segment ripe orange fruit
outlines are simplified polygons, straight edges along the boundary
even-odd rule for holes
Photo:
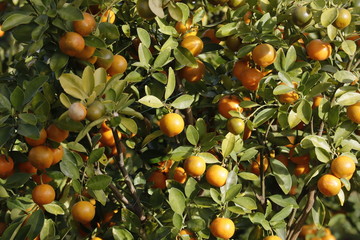
[[[179,236],[182,237],[189,237],[186,239],[192,240],[196,240],[195,236],[194,238],[194,233],[188,229],[183,229],[179,232]],[[183,238],[178,238],[176,239],[180,240]]]
[[[165,189],[166,187],[166,177],[162,172],[158,171],[154,171],[150,176],[147,181],[153,183],[152,188],[156,188]]]
[[[218,217],[213,220],[210,225],[210,230],[212,234],[216,237],[225,239],[229,239],[234,235],[235,231],[235,225],[233,221],[231,219],[227,218],[220,218]]]
[[[75,32],[67,32],[60,38],[59,42],[59,46],[61,51],[65,54],[70,56],[74,56],[83,50],[85,46],[85,41],[81,35]]]
[[[64,149],[63,149],[62,145],[58,145],[60,146],[56,148],[53,148],[51,149],[53,154],[53,160],[52,165],[54,165],[61,161],[63,157],[64,153]]]
[[[233,71],[233,76],[234,76],[239,80],[241,79],[243,74],[245,70],[249,69],[249,62],[245,60],[239,60],[234,64]]]
[[[278,96],[279,102],[283,103],[284,104],[288,103],[291,104],[295,102],[299,99],[299,96],[297,92],[295,91],[291,91],[286,93],[285,93]],[[292,82],[296,89],[297,88],[297,84],[296,82]],[[286,85],[286,84],[282,82],[278,85]]]
[[[228,119],[232,117],[229,112],[230,111],[236,111],[240,113],[244,112],[243,111],[243,108],[239,106],[240,102],[240,101],[237,97],[227,95],[229,96],[224,96],[223,99],[222,97],[218,103],[218,111],[223,117],[228,118]]]
[[[26,173],[30,173],[32,174],[37,172],[37,169],[28,161],[24,162],[22,162],[17,164],[17,168],[19,171],[20,172]]]
[[[309,225],[303,225],[301,231],[299,235],[301,237],[306,237],[308,235],[316,234],[317,230],[317,228],[315,224],[311,224]]]
[[[46,130],[47,134],[47,138],[56,142],[61,142],[65,140],[69,135],[69,131],[58,128],[55,124],[50,124]]]
[[[157,167],[160,171],[164,173],[168,173],[170,170],[170,169],[174,162],[173,160],[168,160],[160,162],[159,162]]]
[[[276,56],[276,52],[273,46],[269,44],[260,44],[255,47],[252,52],[252,58],[256,64],[262,67],[266,67],[270,65],[275,62]]]
[[[296,147],[299,145],[297,144],[291,148],[289,152],[289,158],[293,163],[298,164],[304,164],[309,163],[310,159],[310,156],[308,154],[299,156],[300,150],[303,148],[299,147]]]
[[[55,192],[54,188],[50,185],[46,184],[40,184],[42,185],[37,185],[32,191],[32,198],[35,203],[41,206],[47,204],[48,204],[55,200]]]
[[[160,123],[160,129],[165,135],[169,137],[173,137],[179,134],[183,131],[184,127],[185,124],[183,119],[179,114],[175,113],[168,113],[161,118]]]
[[[207,38],[209,39],[211,43],[218,44],[222,41],[216,37],[216,33],[215,29],[208,29],[202,34],[202,38]]]
[[[74,220],[83,224],[89,223],[94,218],[95,214],[95,207],[88,201],[79,201],[72,206],[71,213],[73,217]]]
[[[95,53],[96,48],[94,47],[89,46],[85,46],[83,50],[75,54],[74,57],[78,58],[79,59],[88,61],[92,58],[94,53]],[[96,56],[93,57],[97,58]]]
[[[294,174],[295,176],[299,176],[307,173],[310,171],[310,167],[308,163],[304,164],[297,164],[295,168],[294,169]]]
[[[335,236],[331,234],[329,235],[327,235],[321,238],[323,239],[320,240],[336,240]]]
[[[358,102],[354,104],[347,107],[347,115],[350,120],[355,123],[360,124],[360,102]]]
[[[253,91],[257,90],[259,85],[260,80],[263,78],[263,73],[258,70],[254,68],[247,68],[240,76],[239,80],[246,89]]]
[[[227,121],[227,130],[235,135],[240,135],[243,131],[244,133],[245,125],[244,121],[240,118],[232,118]]]
[[[27,144],[28,144],[33,147],[36,146],[37,146],[41,145],[45,143],[47,138],[47,134],[45,130],[46,129],[42,129],[41,128],[40,133],[39,139],[34,139],[26,137],[24,138]]]
[[[288,156],[287,156],[283,154],[278,154],[280,155],[276,155],[275,158],[276,159],[283,163],[287,168],[288,164]]]
[[[318,188],[321,193],[326,196],[333,196],[337,195],[340,191],[341,187],[341,183],[340,179],[331,174],[325,174],[318,180],[317,185]]]
[[[45,173],[44,173],[40,175],[36,174],[32,175],[32,177],[33,181],[37,183],[38,184],[45,184],[51,182],[53,179]]]
[[[128,64],[126,59],[123,56],[119,55],[114,55],[113,57],[113,61],[111,65],[107,70],[107,72],[110,76],[114,76],[116,74],[121,74],[125,72],[127,68]]]
[[[180,45],[185,48],[189,50],[192,54],[195,57],[201,53],[203,49],[203,45],[204,46],[202,41],[199,37],[195,36],[189,36],[187,37],[186,37],[182,40]]]
[[[190,30],[192,26],[192,18],[188,18],[186,22],[185,23],[185,24],[180,21],[176,23],[175,27],[176,31],[180,34],[183,34]]]
[[[319,39],[316,39],[309,42],[306,47],[307,54],[311,59],[320,61],[325,60],[330,57],[332,52],[332,48],[330,44]]]
[[[0,25],[0,38],[4,36],[5,35],[5,31],[2,30],[2,25]]]
[[[339,156],[339,157],[333,160],[331,164],[331,170],[332,174],[339,178],[351,178],[356,169],[356,166],[354,161],[352,158],[345,156]]]
[[[197,60],[197,67],[195,68],[187,66],[179,70],[179,74],[180,78],[183,78],[189,82],[196,82],[200,81],[203,77],[205,73],[205,66],[203,62],[198,59]]]
[[[114,24],[115,19],[115,15],[114,11],[113,11],[110,9],[108,10],[104,13],[101,15],[100,22],[107,22],[112,24],[113,22]]]
[[[156,15],[153,13],[149,6],[149,0],[138,0],[136,4],[136,8],[138,13],[140,17],[147,20],[151,20],[151,19],[155,18]]]
[[[104,240],[98,237],[94,237],[90,240]]]
[[[260,174],[260,154],[258,154],[256,160],[252,162],[251,167],[251,172],[259,176]],[[263,161],[263,171],[265,172],[267,169],[269,165],[268,157],[264,156]]]
[[[282,240],[280,237],[276,236],[269,236],[267,237],[266,237],[262,240]]]
[[[184,164],[184,168],[186,172],[186,173],[193,177],[200,176],[205,172],[206,168],[206,164],[204,159],[200,157],[196,156],[191,156],[185,160]]]
[[[186,182],[187,178],[187,175],[184,168],[180,167],[176,167],[174,171],[174,177],[173,175],[174,180],[182,184]]]
[[[244,141],[250,138],[252,134],[252,132],[246,125],[244,131],[243,135],[243,139]]]
[[[228,174],[228,170],[225,168],[219,165],[213,165],[207,169],[206,172],[206,178],[207,182],[213,186],[218,187],[225,185],[227,178]]]
[[[323,98],[323,96],[319,95],[317,97],[316,95],[313,99],[313,103],[312,107],[313,109],[319,106]]]
[[[10,156],[6,157],[6,155],[2,154],[0,156],[0,178],[4,179],[8,177],[12,172],[14,168],[14,164],[13,160]]]
[[[73,21],[73,25],[74,31],[78,33],[82,36],[87,36],[93,32],[96,26],[96,22],[94,18],[90,13],[84,12],[83,13],[83,19],[81,20]]]
[[[41,146],[37,146],[32,148],[29,152],[28,157],[29,162],[36,168],[42,170],[43,170],[50,167],[53,162],[53,153],[52,151],[49,147],[42,145]]]
[[[100,130],[101,136],[100,141],[103,145],[111,147],[115,146],[115,141],[114,136],[112,130],[106,130],[102,129]],[[118,131],[117,131],[119,139],[121,139],[122,136],[120,132]]]
[[[68,115],[70,118],[71,119],[75,121],[81,121],[85,119],[87,114],[87,110],[85,106],[80,102],[73,102],[75,103],[71,104],[68,110]]]
[[[339,14],[337,18],[334,22],[333,24],[336,28],[341,29],[342,29],[348,26],[351,22],[352,17],[350,12],[346,9],[343,8],[339,9]]]

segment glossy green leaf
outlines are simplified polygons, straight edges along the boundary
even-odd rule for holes
[[[191,105],[194,101],[195,100],[194,96],[186,94],[180,96],[172,102],[171,106],[177,109],[185,109],[191,107]]]
[[[321,24],[325,27],[326,27],[334,22],[338,16],[338,9],[334,8],[330,8],[322,11],[321,18]]]
[[[13,13],[6,18],[1,27],[2,31],[7,31],[15,27],[23,24],[27,24],[33,21],[34,17],[27,14],[19,13]]]
[[[166,101],[170,96],[171,96],[175,89],[176,81],[174,70],[170,67],[168,70],[168,79],[167,84],[165,88],[165,95],[164,97]]]
[[[152,95],[147,95],[149,96],[146,96],[138,100],[138,102],[146,106],[153,108],[159,108],[164,106],[164,105],[161,101],[161,100],[156,97]]]
[[[190,125],[189,125],[186,130],[186,136],[187,140],[193,145],[196,146],[199,140],[199,134],[197,130],[194,126]]]
[[[292,186],[292,179],[290,174],[286,166],[285,166],[279,161],[275,159],[271,161],[270,162],[272,171],[274,175],[277,182],[284,193],[284,194],[288,194]]]
[[[51,203],[44,205],[43,206],[46,211],[46,212],[50,213],[54,215],[64,215],[65,213],[65,212],[60,205],[57,205],[59,204],[52,202],[54,203]]]
[[[172,210],[176,213],[180,215],[182,215],[185,209],[185,197],[183,193],[179,190],[175,188],[171,188],[168,192],[169,192],[169,203]]]
[[[107,188],[111,182],[113,178],[107,175],[97,175],[92,177],[87,181],[87,187],[92,190],[103,190]]]
[[[231,152],[233,151],[235,143],[235,135],[231,133],[228,133],[225,137],[225,138],[222,142],[221,148],[222,150],[222,154],[224,158],[225,158],[230,155]]]

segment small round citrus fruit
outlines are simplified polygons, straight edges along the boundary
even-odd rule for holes
[[[330,44],[319,39],[314,39],[307,44],[306,48],[307,54],[311,59],[321,61],[328,59],[331,55],[332,51],[332,48]]]
[[[53,160],[52,165],[54,165],[61,161],[63,157],[64,153],[64,149],[63,149],[62,145],[60,145],[56,148],[53,148],[51,149],[53,153]]]
[[[53,161],[53,153],[52,151],[49,147],[42,145],[34,147],[29,151],[28,158],[28,159],[33,166],[38,169],[43,170],[50,167],[52,165]]]
[[[69,131],[58,128],[55,124],[50,124],[46,130],[47,134],[47,138],[56,142],[61,142],[65,140],[69,135]]]
[[[260,154],[258,154],[256,160],[252,162],[251,167],[251,172],[259,176],[260,174]],[[269,161],[267,157],[265,155],[263,158],[263,171],[265,172],[267,169],[269,165]]]
[[[321,193],[326,196],[334,196],[338,194],[340,192],[341,188],[341,183],[340,179],[335,176],[331,174],[325,174],[318,180],[317,185],[318,188]]]
[[[87,109],[87,113],[86,118],[91,121],[94,121],[102,117],[106,113],[106,109],[104,105],[104,104],[99,101],[94,101]]]
[[[12,172],[14,168],[14,164],[13,160],[10,156],[6,157],[6,155],[2,154],[0,156],[0,178],[7,178]]]
[[[189,237],[186,239],[192,240],[196,240],[194,233],[188,229],[183,229],[179,232],[179,236],[182,237]],[[176,239],[180,240],[181,238],[180,239],[178,238]]]
[[[87,110],[85,106],[80,102],[75,102],[71,104],[68,110],[68,114],[71,120],[72,119],[74,121],[81,121],[85,119],[87,114]]]
[[[276,159],[283,163],[287,168],[288,164],[288,156],[287,156],[283,154],[278,154],[280,155],[276,155],[275,158]]]
[[[150,176],[147,181],[152,183],[152,188],[156,188],[165,189],[166,187],[166,176],[160,171],[154,171]]]
[[[196,156],[191,156],[185,160],[184,164],[184,168],[187,174],[194,177],[196,176],[200,176],[205,172],[206,168],[206,163],[204,159],[200,157]]]
[[[350,120],[355,123],[360,124],[360,102],[358,102],[354,104],[347,107],[347,115]]]
[[[240,102],[240,101],[237,97],[231,96],[224,96],[223,99],[222,97],[218,103],[218,111],[223,117],[228,118],[228,119],[232,117],[229,111],[236,111],[240,113],[242,113],[244,109],[239,106]]]
[[[187,175],[184,168],[180,167],[176,167],[174,171],[174,177],[173,175],[174,180],[182,184],[186,182],[187,178]]]
[[[95,208],[90,202],[86,201],[79,201],[72,206],[71,212],[74,220],[83,224],[89,223],[94,217],[95,215]]]
[[[213,186],[218,187],[225,185],[227,178],[228,174],[228,170],[225,168],[219,165],[213,165],[207,169],[206,172],[206,178],[207,182]]]
[[[247,89],[251,91],[256,91],[258,88],[260,81],[263,77],[264,76],[262,72],[261,72],[255,68],[248,68],[241,74],[239,79],[243,86]]]
[[[229,239],[234,235],[235,231],[235,225],[233,221],[231,219],[227,218],[220,218],[218,217],[213,220],[210,225],[210,230],[212,234],[216,237],[225,239]]]
[[[304,164],[297,164],[294,169],[294,174],[295,176],[299,176],[305,174],[306,174],[310,171],[310,167],[308,163]]]
[[[225,41],[225,45],[233,52],[235,52],[239,50],[241,46],[242,41],[241,38],[235,35],[231,35],[233,36],[228,36]]]
[[[110,8],[109,10],[105,11],[106,12],[102,14],[100,20],[100,22],[106,22],[111,23],[111,24],[115,22],[115,15],[114,10],[113,12]]]
[[[43,173],[40,175],[36,174],[32,175],[32,177],[33,181],[37,183],[38,184],[46,184],[52,181],[53,180],[50,176],[45,173]]]
[[[128,64],[126,59],[123,56],[119,55],[114,55],[113,57],[113,61],[111,65],[107,70],[107,72],[110,76],[114,76],[116,74],[121,74],[125,72],[127,68]]]
[[[67,32],[60,38],[59,42],[59,46],[61,51],[65,54],[70,56],[74,56],[83,50],[85,46],[85,41],[83,37],[79,34],[75,32]]]
[[[50,185],[46,184],[40,184],[42,185],[37,185],[32,191],[32,198],[35,203],[41,206],[47,204],[48,204],[55,200],[55,192],[54,188]]]
[[[43,145],[46,141],[47,137],[47,134],[45,129],[41,129],[40,131],[40,135],[38,139],[34,139],[26,137],[25,138],[26,143],[30,144],[29,145],[34,147],[35,146]]]
[[[198,59],[197,60],[197,67],[193,68],[193,67],[186,66],[183,68],[179,70],[179,76],[189,82],[196,82],[200,81],[203,77],[205,73],[205,66],[203,62]]]
[[[82,60],[87,61],[91,58],[92,58],[94,53],[95,53],[96,48],[94,47],[89,46],[85,46],[83,50],[75,54],[74,57],[75,57]]]
[[[185,24],[180,21],[177,22],[175,26],[176,31],[180,34],[184,34],[185,33],[189,30],[191,29],[192,25],[192,18],[188,18],[186,22],[185,23]]]
[[[232,118],[227,121],[227,130],[235,135],[238,135],[244,132],[245,126],[245,122],[240,118]]]
[[[28,161],[25,162],[17,163],[17,168],[19,172],[21,172],[33,174],[37,172],[37,169]]]
[[[98,56],[96,61],[95,64],[97,67],[101,67],[107,70],[112,64],[114,60],[114,56],[112,52],[110,50],[106,49],[100,49],[99,52],[99,56]]]
[[[241,60],[237,61],[234,65],[233,70],[233,76],[234,76],[239,80],[241,79],[243,74],[245,70],[249,69],[249,62],[245,60]]]
[[[312,11],[308,8],[305,6],[299,6],[295,8],[292,14],[292,17],[294,24],[300,27],[303,27],[310,23],[312,18]]]
[[[147,20],[151,20],[151,19],[155,18],[156,15],[154,14],[150,8],[149,4],[149,0],[138,0],[136,4],[136,8],[138,13],[140,17]]]
[[[202,41],[199,37],[195,36],[190,36],[186,37],[182,40],[180,45],[185,48],[189,50],[192,54],[195,57],[201,53],[203,49],[204,46]]]
[[[94,30],[96,26],[96,22],[94,18],[90,13],[84,12],[83,13],[83,19],[81,20],[73,21],[73,25],[74,31],[78,33],[83,36],[87,36],[91,34]]]
[[[276,56],[276,52],[273,46],[269,44],[260,44],[255,47],[252,52],[252,58],[256,64],[262,67],[266,67],[270,65],[275,62]]]
[[[333,24],[336,28],[341,29],[342,29],[348,26],[351,22],[352,17],[350,11],[346,9],[343,8],[339,9],[339,13],[337,18],[336,19]]]
[[[173,137],[179,134],[183,131],[184,127],[184,123],[185,124],[183,119],[179,114],[175,113],[168,113],[161,118],[160,123],[160,128],[163,133],[167,136],[169,137]]]
[[[345,156],[339,156],[339,157],[333,160],[331,164],[331,170],[332,174],[339,178],[351,178],[356,169],[356,166],[354,161],[352,158]]]

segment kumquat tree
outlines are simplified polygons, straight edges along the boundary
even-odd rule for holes
[[[360,0],[64,0],[0,0],[0,240],[134,240],[199,240],[203,239],[264,240],[360,240],[360,126]]]

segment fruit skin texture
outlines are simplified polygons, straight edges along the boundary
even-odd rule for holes
[[[276,236],[269,236],[267,237],[266,237],[262,240],[282,240],[280,237]]]
[[[41,129],[40,131],[40,135],[39,139],[34,139],[26,137],[24,138],[26,142],[27,143],[31,146],[38,146],[44,144],[46,142],[47,134],[45,130],[46,129]]]
[[[147,20],[151,20],[151,19],[155,18],[156,15],[152,12],[149,6],[149,1],[151,0],[138,0],[136,4],[136,8],[139,15],[141,17]]]
[[[181,237],[189,237],[189,240],[196,240],[196,238],[194,238],[194,233],[191,231],[187,229],[184,229],[180,231],[179,234]],[[182,238],[176,238],[179,240]]]
[[[80,201],[76,203],[72,206],[71,212],[74,220],[79,222],[83,224],[89,223],[94,217],[95,215],[95,208],[90,202],[86,201]]]
[[[234,64],[233,71],[233,76],[234,76],[239,80],[241,79],[244,71],[248,69],[249,69],[249,62],[244,60],[240,60],[238,61]]]
[[[260,174],[260,155],[259,153],[255,161],[252,162],[251,167],[251,172],[257,175],[258,177]],[[269,165],[269,161],[267,157],[264,157],[263,160],[263,171],[265,172],[267,169]]]
[[[340,156],[332,161],[331,166],[331,170],[332,174],[339,178],[351,178],[356,169],[356,166],[354,160],[349,157],[345,156]]]
[[[243,86],[247,89],[251,91],[256,91],[258,88],[260,80],[263,78],[263,73],[258,70],[254,68],[249,68],[245,70],[239,79]]]
[[[294,169],[294,174],[295,176],[299,176],[307,173],[310,171],[310,168],[308,163],[304,164],[300,164],[296,165],[296,167]]]
[[[240,102],[240,100],[235,97],[229,96],[223,96],[225,97],[221,98],[218,104],[218,111],[223,117],[228,118],[228,119],[232,117],[229,112],[233,110],[239,112],[240,114],[243,110],[244,109],[239,106]]]
[[[200,157],[196,156],[191,156],[185,160],[184,164],[184,168],[187,174],[194,177],[196,176],[200,176],[205,172],[206,168],[206,164],[204,159]]]
[[[195,68],[187,66],[179,70],[179,76],[189,82],[196,82],[200,81],[203,77],[205,72],[205,66],[203,62],[198,59],[197,60],[197,67]]]
[[[181,21],[180,21],[176,23],[175,27],[176,31],[180,34],[184,34],[185,33],[189,30],[191,29],[192,25],[192,18],[188,18],[186,22],[185,23],[184,25]]]
[[[227,218],[216,218],[211,222],[210,226],[210,230],[212,234],[216,237],[225,239],[229,239],[230,238],[234,235],[235,231],[235,227],[234,223],[231,219]]]
[[[0,157],[0,178],[4,179],[8,177],[11,173],[14,167],[14,163],[12,158],[8,156],[7,158],[4,154],[1,154]]]
[[[33,189],[32,194],[32,198],[35,203],[41,206],[47,204],[48,204],[55,200],[55,195],[56,195],[55,191],[51,185],[45,184],[40,184],[42,185],[38,185]]]
[[[206,172],[206,178],[207,182],[213,186],[218,187],[225,185],[227,178],[228,174],[228,170],[223,167],[219,165],[213,165],[207,169]]]
[[[156,188],[165,189],[166,187],[166,177],[162,172],[158,171],[154,171],[150,176],[148,179],[148,182],[152,182],[153,183],[152,188]]]
[[[163,133],[167,136],[169,137],[173,137],[179,134],[183,131],[184,127],[185,124],[183,119],[179,114],[175,113],[167,113],[169,114],[164,115],[160,121],[160,128]]]
[[[174,180],[182,184],[186,182],[187,179],[187,175],[185,171],[182,167],[176,167],[174,171],[174,177],[173,175]]]
[[[320,192],[324,195],[330,197],[328,196],[333,196],[337,195],[340,191],[341,187],[341,182],[338,178],[331,174],[325,174],[319,179],[317,185]]]
[[[347,107],[347,115],[350,120],[355,123],[360,124],[360,102],[358,102],[354,104]]]
[[[73,102],[75,103],[71,104],[68,110],[68,114],[70,118],[71,119],[75,121],[81,121],[85,119],[87,114],[87,110],[85,106],[82,103],[78,102]]]
[[[60,50],[65,54],[70,56],[74,56],[83,50],[85,46],[85,41],[81,35],[75,32],[67,32],[60,38],[59,43]]]
[[[121,74],[125,72],[127,68],[128,64],[126,59],[123,56],[119,55],[114,55],[113,57],[113,61],[111,65],[107,70],[107,72],[110,76],[114,76],[116,74]]]
[[[188,36],[183,39],[180,45],[185,48],[189,50],[192,54],[195,57],[201,53],[203,49],[204,46],[202,41],[199,37],[195,36]]]
[[[300,27],[303,27],[307,25],[311,21],[312,17],[312,13],[310,9],[305,6],[300,6],[296,8],[295,8],[292,14],[292,17],[294,24]]]
[[[288,103],[291,104],[295,102],[299,99],[299,96],[297,92],[295,91],[292,91],[279,95],[278,99],[280,100],[278,101],[284,104]],[[297,83],[295,82],[293,82],[294,87],[297,88]],[[278,85],[286,85],[286,84],[282,82]]]
[[[49,147],[41,145],[42,146],[37,146],[33,148],[29,151],[28,158],[28,159],[32,165],[38,169],[43,170],[50,167],[52,165],[53,161],[53,153],[51,149]]]
[[[94,53],[95,53],[96,48],[94,47],[89,46],[85,46],[83,50],[75,55],[74,57],[75,57],[82,60],[87,61],[88,61],[92,58]]]
[[[344,8],[340,9],[339,10],[339,14],[337,18],[333,24],[336,28],[341,29],[342,29],[348,26],[351,22],[352,17],[350,12],[346,9],[342,9]]]
[[[104,104],[99,101],[95,101],[89,106],[88,106],[86,118],[91,121],[94,121],[102,117],[106,113],[106,109],[104,105]]]
[[[239,50],[241,46],[242,41],[241,40],[240,38],[234,35],[230,36],[228,36],[225,41],[226,46],[232,51],[235,52]]]
[[[73,27],[75,31],[76,32],[83,36],[87,36],[93,32],[96,26],[96,22],[93,16],[90,14],[86,12],[83,12],[83,20],[74,21],[73,23]]]
[[[64,153],[64,151],[62,145],[59,145],[59,147],[51,149],[53,153],[53,160],[52,165],[54,165],[61,161],[63,157]]]
[[[269,44],[260,44],[253,49],[252,53],[252,57],[255,63],[260,66],[262,67],[266,67],[270,65],[275,61],[276,57],[276,52],[273,46]]]
[[[104,13],[101,15],[100,22],[107,22],[112,24],[113,22],[114,24],[115,18],[115,13],[110,9],[108,10]]]
[[[55,124],[50,124],[46,130],[47,134],[47,138],[56,142],[63,142],[69,135],[69,131],[58,128]]]
[[[311,59],[321,61],[328,59],[331,55],[332,51],[332,48],[330,44],[319,39],[314,39],[307,44],[306,48],[307,54]]]
[[[232,118],[227,121],[227,130],[235,135],[238,135],[244,132],[245,126],[245,124],[243,120],[239,118]]]
[[[208,29],[202,34],[202,38],[209,38],[210,42],[216,44],[218,44],[222,41],[216,37],[216,33],[215,29]]]

